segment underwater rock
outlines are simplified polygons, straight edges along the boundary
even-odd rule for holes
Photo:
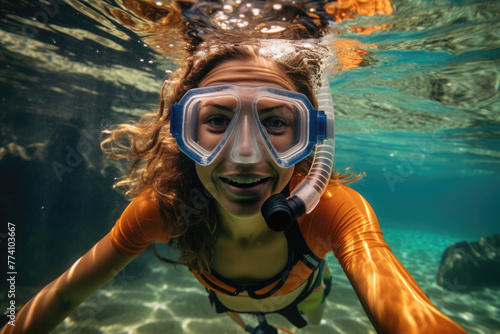
[[[466,292],[481,288],[488,287],[492,288],[496,287],[500,287],[500,233],[490,237],[484,237],[474,242],[466,242],[466,241],[455,243],[447,247],[443,253],[437,276],[437,284],[453,292]]]

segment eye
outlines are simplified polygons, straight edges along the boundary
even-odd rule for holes
[[[285,129],[286,129],[287,123],[283,118],[276,116],[271,116],[261,121],[262,124],[270,134],[275,135],[279,135],[283,133],[284,133]]]
[[[216,133],[221,133],[225,132],[231,120],[227,117],[223,115],[212,115],[206,120],[205,124],[207,125],[207,129],[211,132]]]
[[[204,99],[200,105],[199,110],[199,124],[203,125],[203,129],[209,133],[217,134],[221,134],[225,132],[234,116],[238,103],[237,99],[231,96],[221,96],[217,97],[212,97]]]

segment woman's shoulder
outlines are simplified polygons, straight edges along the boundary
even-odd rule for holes
[[[311,249],[317,249],[319,257],[333,249],[333,245],[338,245],[344,237],[348,234],[359,229],[367,228],[371,226],[376,229],[378,228],[378,222],[376,216],[371,207],[364,197],[355,190],[344,184],[329,185],[318,204],[313,211],[299,218],[299,225],[303,235]]]
[[[157,241],[168,242],[170,239],[169,226],[167,226],[160,212],[160,208],[156,194],[153,188],[147,188],[140,193],[127,207],[122,214],[111,231],[111,237],[113,242],[118,249],[127,253],[138,253],[145,249],[152,241]]]
[[[329,185],[322,196],[317,206],[313,211],[320,210],[325,210],[331,213],[334,210],[339,210],[343,207],[357,207],[365,211],[371,208],[368,202],[359,192],[348,186],[344,184],[339,184],[335,185]]]
[[[131,202],[125,211],[130,210],[140,213],[146,214],[150,214],[158,212],[159,208],[158,201],[156,194],[152,186],[141,191],[137,197]]]

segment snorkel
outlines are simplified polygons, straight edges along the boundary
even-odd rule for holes
[[[282,193],[273,195],[265,201],[261,209],[261,212],[269,228],[275,231],[283,231],[287,229],[293,221],[306,213],[310,213],[315,208],[326,189],[329,182],[333,167],[335,146],[334,125],[334,108],[328,78],[324,71],[322,78],[322,83],[316,94],[318,102],[318,109],[324,111],[327,118],[327,134],[325,139],[320,143],[316,143],[313,161],[310,169],[306,177],[293,190],[287,199]]]

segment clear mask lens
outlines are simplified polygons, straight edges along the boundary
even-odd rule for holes
[[[202,165],[210,164],[220,153],[237,163],[256,163],[270,156],[281,166],[286,167],[291,166],[308,155],[316,141],[311,141],[310,131],[311,111],[317,118],[317,112],[303,94],[267,87],[252,88],[227,85],[203,88],[190,90],[172,110],[172,131],[182,151]]]

